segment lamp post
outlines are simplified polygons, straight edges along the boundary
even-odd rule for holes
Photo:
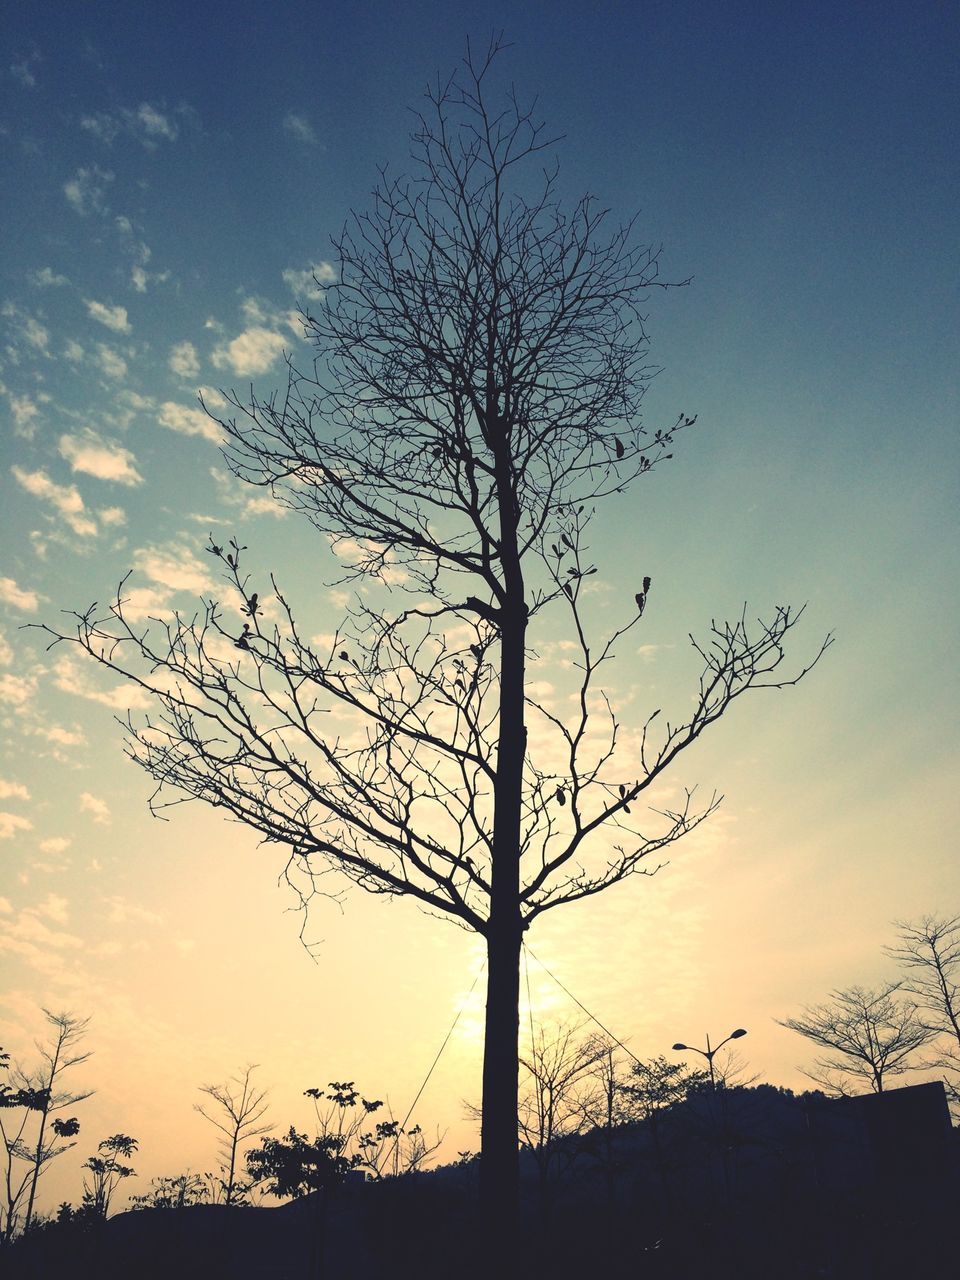
[[[709,1034],[706,1035],[706,1050],[680,1043],[675,1043],[672,1047],[674,1051],[695,1051],[706,1059],[708,1066],[712,1091],[716,1094],[716,1081],[713,1062],[714,1056],[724,1045],[730,1041],[741,1038],[747,1034],[746,1030],[741,1027],[731,1032],[727,1037],[714,1047],[711,1047]]]

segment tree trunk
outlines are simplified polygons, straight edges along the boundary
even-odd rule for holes
[[[487,1242],[490,1258],[502,1273],[506,1253],[511,1249],[516,1228],[519,1191],[519,1155],[517,1116],[518,1094],[518,1028],[520,930],[509,926],[498,929],[491,927],[488,937],[488,976],[483,1073],[480,1182],[481,1227]]]
[[[509,1258],[514,1254],[519,1199],[518,1068],[520,951],[523,930],[519,900],[520,814],[526,743],[524,692],[527,612],[517,538],[517,509],[513,484],[509,421],[498,417],[494,396],[488,396],[488,422],[497,421],[493,432],[500,525],[499,552],[505,591],[500,608],[501,676],[491,869],[490,914],[486,932],[488,971],[483,1073],[480,1183],[481,1229],[486,1239],[487,1274],[509,1274]]]

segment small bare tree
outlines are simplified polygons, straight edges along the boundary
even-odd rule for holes
[[[605,1056],[606,1045],[584,1033],[584,1023],[564,1023],[556,1025],[539,1025],[533,1029],[529,1049],[519,1055],[521,1073],[518,1114],[518,1127],[521,1144],[531,1155],[537,1167],[541,1207],[547,1209],[551,1177],[561,1176],[583,1152],[575,1140],[594,1126],[596,1116],[602,1109],[598,1068]]]
[[[916,922],[898,921],[899,945],[885,949],[907,972],[902,986],[917,999],[920,1015],[934,1034],[931,1044],[934,1054],[930,1065],[946,1073],[946,1082],[954,1107],[960,1106],[960,916],[942,917],[928,915]]]
[[[677,720],[653,711],[627,744],[601,680],[618,647],[648,616],[652,579],[642,568],[606,637],[594,638],[586,532],[595,504],[671,458],[675,436],[695,421],[683,413],[661,430],[643,425],[639,406],[651,374],[643,306],[659,286],[658,249],[636,241],[632,224],[613,228],[590,196],[562,210],[545,126],[512,92],[495,107],[488,88],[497,41],[480,58],[469,52],[459,74],[431,89],[413,138],[413,178],[383,175],[370,212],[355,216],[337,241],[340,277],[303,321],[318,350],[312,367],[291,370],[283,395],[234,397],[222,423],[233,472],[304,515],[330,544],[363,592],[329,647],[311,643],[277,580],[252,574],[235,539],[209,545],[228,582],[229,599],[146,630],[129,616],[122,586],[111,608],[80,613],[67,639],[153,696],[159,713],[128,725],[130,755],[158,782],[155,810],[195,797],[218,807],[290,851],[289,873],[307,899],[330,868],[372,893],[403,896],[483,937],[488,951],[480,1177],[486,1237],[510,1252],[518,1193],[517,1132],[519,969],[523,935],[541,915],[655,868],[657,855],[710,816],[719,800],[665,799],[657,788],[679,755],[749,690],[794,685],[818,658],[786,674],[785,644],[801,613],[783,604],[752,627],[745,611],[694,644],[703,675]],[[528,660],[563,628],[574,646],[572,714],[561,713],[529,689]],[[538,750],[527,741],[530,721],[538,728]]]
[[[816,1061],[816,1069],[804,1074],[831,1093],[845,1095],[850,1084],[866,1082],[873,1091],[882,1093],[889,1079],[914,1069],[917,1064],[911,1061],[935,1034],[922,1020],[916,1005],[900,997],[903,984],[895,981],[877,989],[867,989],[857,986],[832,993],[832,1002],[807,1007],[801,1018],[783,1020],[778,1024],[800,1033],[828,1052]]]
[[[64,1072],[85,1062],[90,1056],[90,1052],[78,1052],[77,1047],[87,1030],[89,1019],[79,1019],[65,1012],[56,1014],[44,1008],[44,1016],[52,1031],[49,1041],[35,1043],[42,1064],[30,1071],[16,1064],[11,1071],[11,1087],[0,1085],[0,1133],[4,1146],[4,1200],[1,1239],[10,1241],[20,1225],[21,1208],[24,1202],[22,1230],[28,1232],[33,1220],[37,1187],[41,1173],[52,1160],[74,1145],[69,1139],[79,1132],[79,1123],[75,1117],[63,1118],[57,1114],[89,1098],[93,1091],[73,1092],[59,1087]],[[27,1134],[34,1117],[38,1120],[36,1137],[28,1139]],[[4,1054],[2,1066],[8,1067],[8,1055]]]
[[[267,1093],[253,1084],[251,1077],[256,1068],[254,1063],[222,1085],[201,1085],[201,1092],[207,1095],[216,1106],[195,1104],[195,1110],[217,1129],[222,1136],[220,1151],[222,1157],[220,1187],[225,1205],[230,1207],[238,1196],[242,1198],[249,1185],[239,1181],[237,1175],[237,1161],[242,1143],[269,1132],[273,1125],[260,1123],[268,1110]]]

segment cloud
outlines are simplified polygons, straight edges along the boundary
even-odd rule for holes
[[[54,893],[50,893],[43,902],[39,903],[35,909],[37,914],[47,918],[58,924],[65,924],[69,923],[68,899]]]
[[[10,65],[9,70],[14,79],[24,88],[34,88],[36,84],[36,78],[34,74],[34,68],[41,60],[39,52],[35,49],[28,54],[18,57]]]
[[[79,728],[69,729],[59,725],[54,725],[40,728],[37,732],[55,745],[69,747],[86,745],[86,738],[83,732]]]
[[[54,684],[60,690],[106,706],[117,711],[132,709],[142,710],[152,705],[148,694],[133,683],[124,682],[109,689],[99,688],[92,683],[88,666],[84,669],[70,655],[62,655],[55,663],[53,673]]]
[[[126,523],[126,513],[122,507],[112,506],[98,509],[97,515],[101,524],[110,527],[119,527]]]
[[[0,839],[13,839],[19,831],[31,830],[33,826],[31,821],[21,815],[0,811]]]
[[[167,401],[162,404],[159,416],[160,425],[177,433],[189,436],[199,436],[215,444],[220,444],[223,438],[222,431],[218,423],[212,419],[200,408],[180,405],[174,402]]]
[[[10,322],[8,328],[12,334],[13,344],[11,354],[15,363],[19,362],[17,347],[22,342],[39,354],[48,355],[49,333],[46,327],[36,317],[29,314],[13,303],[8,301],[0,309],[0,314]]]
[[[72,842],[70,838],[66,837],[51,837],[41,841],[38,847],[42,852],[55,855],[65,852]]]
[[[169,589],[159,590],[149,587],[125,588],[123,595],[123,612],[126,619],[131,622],[140,622],[166,612],[170,597]]]
[[[200,365],[196,349],[190,341],[182,341],[171,348],[168,364],[173,373],[182,378],[195,379],[199,373]]]
[[[296,139],[301,142],[312,145],[316,144],[317,140],[314,130],[305,115],[290,111],[284,118],[282,127]]]
[[[245,517],[267,514],[282,519],[288,515],[290,509],[269,491],[253,487],[221,468],[211,467],[210,473],[216,487],[218,499],[225,505],[240,509]],[[200,517],[200,523],[206,523],[204,519]]]
[[[64,286],[70,283],[68,277],[56,273],[48,266],[30,274],[29,279],[31,284],[39,288]]]
[[[89,813],[95,823],[102,825],[109,825],[112,819],[109,807],[104,800],[88,792],[83,792],[80,796],[80,808],[81,812]]]
[[[71,362],[77,364],[82,362],[85,356],[84,349],[80,343],[73,339],[68,339],[65,345],[64,352],[65,358]]]
[[[142,548],[135,551],[133,559],[135,569],[146,576],[152,581],[173,591],[185,591],[195,595],[212,590],[214,584],[205,565],[197,557],[191,547],[182,543],[172,543],[163,547]]]
[[[81,216],[87,216],[93,212],[103,216],[109,211],[105,199],[106,189],[116,176],[111,171],[104,171],[95,165],[88,168],[84,167],[78,168],[73,177],[65,183],[63,189],[68,202]]]
[[[110,306],[91,299],[83,299],[90,317],[115,332],[125,334],[131,331],[127,310],[121,306]]]
[[[35,612],[39,606],[40,596],[35,592],[28,589],[20,588],[14,579],[3,576],[0,580],[0,601],[20,610],[28,612]]]
[[[149,102],[142,102],[137,109],[121,108],[114,113],[98,112],[82,117],[79,127],[109,147],[122,132],[134,137],[149,149],[154,150],[159,140],[175,142],[179,135],[179,126],[168,114]]]
[[[7,640],[4,632],[0,629],[0,665],[4,666],[12,664],[14,654],[12,648]],[[2,581],[11,582],[9,578]]]
[[[15,464],[11,470],[18,482],[27,492],[51,504],[78,537],[91,537],[97,534],[97,526],[87,513],[82,497],[75,486],[62,486],[50,479],[44,471],[27,472]]]
[[[219,368],[230,367],[237,376],[248,377],[263,374],[276,364],[287,344],[284,335],[274,330],[270,330],[255,324],[243,332],[226,345],[216,348],[212,357],[214,365]]]
[[[18,435],[28,439],[32,438],[35,430],[35,421],[39,415],[39,409],[33,400],[27,395],[20,396],[10,395],[10,405],[14,420],[15,430]]]
[[[6,673],[0,676],[0,701],[5,702],[16,709],[24,708],[36,693],[37,683],[35,678],[31,676],[22,677]]]
[[[163,924],[163,917],[155,912],[130,902],[121,895],[113,895],[104,899],[108,909],[108,922],[116,924],[140,923],[153,924]]]
[[[27,787],[22,784],[9,781],[4,779],[0,779],[0,799],[9,799],[13,798],[29,800],[30,796]]]
[[[128,367],[126,361],[113,349],[102,343],[98,345],[97,362],[104,373],[109,377],[115,380],[119,380],[125,377]]]
[[[288,268],[282,272],[282,277],[294,296],[298,297],[308,294],[319,295],[322,299],[325,295],[322,285],[333,283],[337,278],[336,270],[329,262],[322,260],[302,269]]]
[[[166,116],[150,103],[144,102],[137,108],[136,118],[148,138],[161,138],[171,141],[175,141],[179,133],[178,127]]]
[[[59,444],[59,452],[70,464],[73,471],[88,474],[97,478],[129,486],[133,486],[143,483],[143,478],[135,467],[136,459],[132,453],[115,442],[104,440],[88,428],[81,435],[62,435]]]

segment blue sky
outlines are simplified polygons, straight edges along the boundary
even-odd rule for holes
[[[94,1015],[89,1132],[139,1134],[144,1175],[211,1163],[190,1090],[259,1060],[285,1123],[303,1087],[348,1075],[410,1098],[475,973],[476,946],[412,909],[357,898],[318,915],[319,964],[303,956],[272,854],[209,814],[184,810],[169,827],[146,815],[149,782],[124,761],[114,714],[129,700],[19,627],[107,597],[130,567],[146,614],[215,588],[203,544],[210,528],[235,530],[262,566],[278,567],[321,631],[335,625],[340,604],[323,586],[335,567],[307,528],[266,509],[226,475],[196,391],[277,383],[285,350],[306,357],[293,310],[309,269],[336,270],[331,240],[351,208],[364,208],[381,164],[404,168],[411,115],[425,82],[456,67],[466,41],[506,28],[500,80],[533,95],[558,135],[564,195],[590,190],[663,250],[663,276],[692,284],[649,300],[653,359],[663,367],[644,402],[651,425],[698,413],[672,464],[600,513],[593,548],[611,598],[650,571],[658,586],[644,649],[624,654],[618,692],[628,710],[687,687],[686,635],[716,616],[810,601],[798,658],[834,628],[838,643],[799,690],[745,701],[680,772],[728,795],[723,814],[659,875],[546,924],[533,949],[642,1054],[742,1023],[755,1071],[793,1085],[806,1049],[771,1021],[836,986],[877,978],[893,918],[957,908],[957,296],[957,21],[950,5],[546,4],[233,4],[226,19],[200,5],[11,7],[0,69],[0,139],[7,190],[0,267],[3,553],[0,569],[2,717],[0,939],[5,952],[0,1044],[28,1046],[40,1003]],[[478,1094],[475,1009],[424,1116],[451,1128],[453,1146],[470,1146],[459,1099]],[[540,995],[547,1016],[563,1012],[547,983]]]

